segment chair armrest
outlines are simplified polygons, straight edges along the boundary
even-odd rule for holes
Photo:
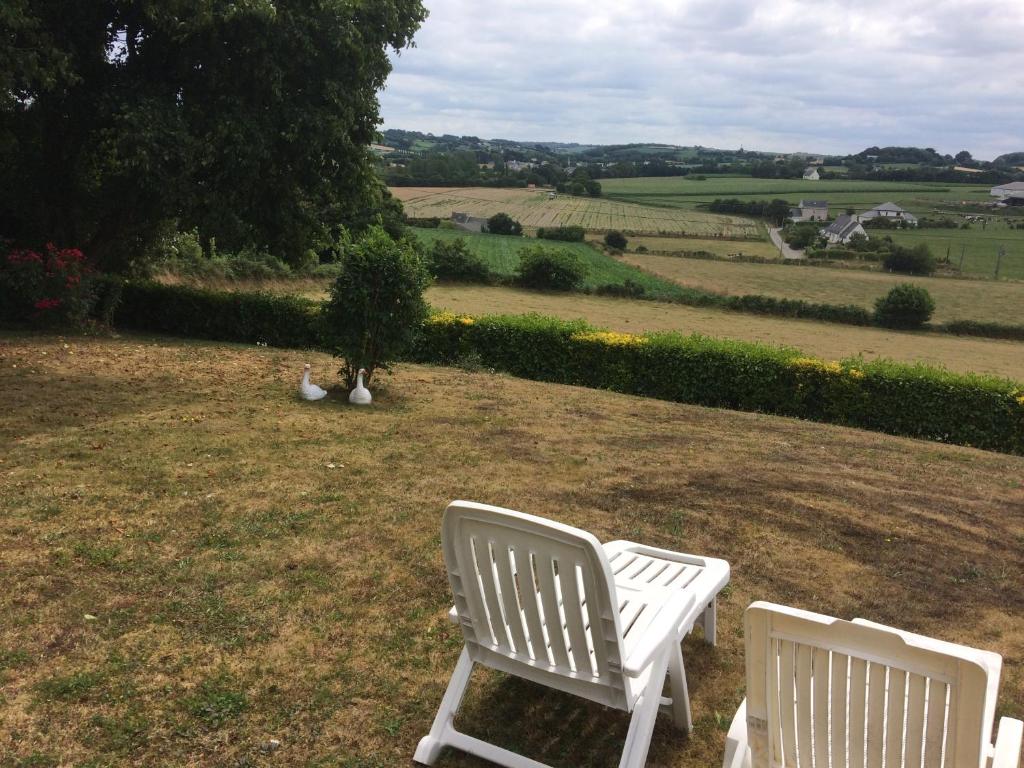
[[[644,630],[644,634],[623,664],[623,672],[630,677],[638,677],[645,671],[655,657],[667,644],[680,642],[682,627],[695,602],[694,595],[680,592],[665,602],[649,625]]]
[[[1020,764],[1021,749],[1024,732],[1024,722],[1003,716],[1000,720],[991,764],[991,768],[1018,768]]]
[[[750,765],[746,758],[748,752],[746,715],[746,700],[744,699],[737,711],[730,726],[726,740],[723,768],[741,768]]]

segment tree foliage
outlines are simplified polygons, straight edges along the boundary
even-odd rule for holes
[[[426,266],[417,249],[407,240],[393,240],[381,226],[373,226],[360,241],[347,246],[341,256],[341,271],[332,287],[330,300],[324,311],[326,334],[337,356],[343,359],[341,372],[347,388],[354,387],[359,368],[367,369],[367,382],[378,368],[388,369],[408,347],[427,313],[423,292],[430,280]]]
[[[875,306],[875,320],[878,325],[899,329],[913,329],[922,327],[931,317],[935,309],[935,302],[929,293],[925,288],[910,284],[900,284],[895,286],[884,296],[877,299]]]
[[[520,264],[517,271],[516,282],[524,287],[545,290],[570,291],[580,289],[587,274],[587,266],[578,255],[565,249],[553,249],[538,245],[523,249],[520,253]]]
[[[889,271],[917,275],[929,275],[935,272],[936,266],[936,261],[928,245],[923,242],[913,247],[897,246],[884,258],[883,267]]]
[[[48,240],[79,245],[107,268],[123,268],[142,253],[169,218],[228,249],[261,248],[294,262],[332,240],[334,228],[343,223],[358,230],[386,217],[390,222],[397,208],[374,177],[368,150],[380,118],[376,94],[390,71],[387,51],[406,47],[427,13],[419,0],[326,0],[286,3],[269,0],[8,0],[0,10],[0,165],[8,173],[0,192],[0,233],[26,245]]]
[[[628,241],[621,231],[615,230],[607,232],[604,238],[604,243],[609,247],[619,250],[623,250],[627,247]]]
[[[500,212],[488,218],[486,226],[486,232],[493,234],[497,234],[518,236],[522,234],[522,227],[520,223],[514,219],[509,214]]]

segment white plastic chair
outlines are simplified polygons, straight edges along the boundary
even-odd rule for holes
[[[1002,717],[995,746],[991,739],[1001,663],[1000,655],[925,637],[860,619],[850,622],[778,605],[756,602],[748,608],[745,617],[747,698],[738,711],[728,734],[724,768],[1018,768],[1023,723]]]
[[[476,663],[632,713],[620,767],[638,768],[644,764],[659,706],[670,712],[677,727],[688,731],[691,719],[681,648],[682,638],[698,623],[703,625],[707,642],[715,642],[715,598],[730,576],[726,561],[681,554],[620,541],[602,547],[595,537],[584,531],[519,512],[458,500],[447,507],[442,524],[443,551],[455,602],[449,617],[462,627],[465,645],[429,734],[420,741],[413,759],[431,766],[446,745],[511,768],[545,768],[544,764],[459,732],[453,722]],[[668,672],[673,697],[661,697]]]

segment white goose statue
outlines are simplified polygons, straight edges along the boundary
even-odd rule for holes
[[[366,373],[365,368],[360,368],[357,373],[357,380],[356,387],[352,389],[349,395],[349,402],[353,404],[364,405],[369,405],[372,401],[372,397],[370,391],[363,385],[363,378]]]
[[[299,391],[301,397],[306,400],[313,401],[319,400],[325,397],[327,393],[324,389],[317,385],[310,383],[309,379],[311,366],[308,363],[304,365],[304,370],[302,378],[300,382]]]

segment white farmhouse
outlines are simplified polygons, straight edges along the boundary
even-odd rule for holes
[[[810,166],[805,169],[803,176],[803,180],[812,180],[816,181],[820,180],[820,176],[818,168],[814,166]]]
[[[868,236],[860,222],[852,216],[844,214],[837,217],[835,221],[827,227],[821,230],[821,235],[827,239],[830,244],[848,244],[854,235],[861,235],[867,238]]]
[[[858,217],[858,221],[862,222],[877,218],[884,218],[902,221],[912,226],[917,226],[917,218],[892,202],[887,202],[865,212]]]
[[[1012,182],[991,188],[990,192],[993,197],[1004,198],[1020,194],[1024,194],[1024,182]]]

